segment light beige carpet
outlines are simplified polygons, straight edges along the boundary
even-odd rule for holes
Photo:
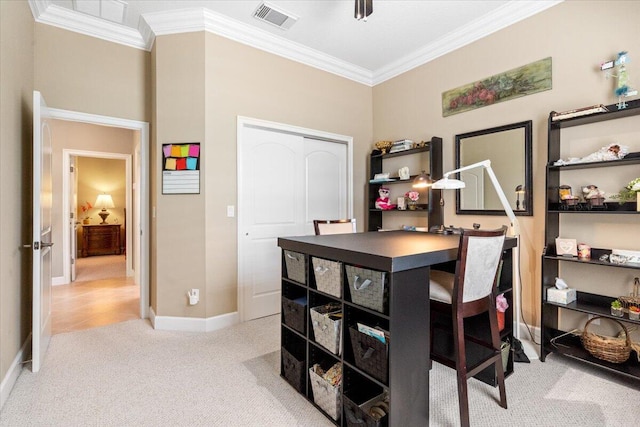
[[[279,376],[280,316],[271,316],[210,333],[193,333],[153,330],[147,320],[135,320],[79,332],[54,335],[40,374],[32,374],[26,364],[1,413],[0,427],[29,426],[198,426],[251,427],[282,426],[327,427],[335,425]],[[630,381],[551,354],[545,363],[535,360],[528,364],[516,364],[514,374],[507,379],[508,410],[502,409],[497,403],[497,390],[475,380],[470,381],[469,397],[472,426],[500,427],[525,426],[551,426],[612,427],[637,425],[640,414],[640,387],[637,381]],[[430,374],[430,426],[459,426],[455,375],[452,370],[435,363]]]

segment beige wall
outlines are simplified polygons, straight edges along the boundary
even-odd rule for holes
[[[135,139],[133,130],[98,125],[60,120],[51,120],[51,126],[53,145],[52,175],[53,181],[52,225],[53,229],[52,241],[62,243],[63,234],[67,229],[67,224],[63,216],[63,180],[65,171],[63,169],[63,150],[70,150],[92,152],[99,157],[100,153],[133,155]],[[52,275],[54,278],[63,276],[63,248],[61,244],[53,246],[52,259]],[[104,183],[94,183],[94,187],[88,194],[90,204],[95,203],[98,192],[111,191],[111,186]],[[121,224],[124,220],[123,211],[125,199],[124,188],[122,188],[122,201],[117,201],[114,196],[114,201],[118,208],[113,212],[118,214]],[[95,209],[91,212],[94,224],[98,224],[101,220]],[[121,182],[125,180],[123,168]],[[78,203],[86,201],[81,197]]]
[[[207,317],[237,310],[237,218],[226,218],[226,205],[237,205],[237,173],[236,136],[237,116],[244,116],[350,136],[354,137],[354,187],[354,212],[362,231],[364,219],[367,154],[372,141],[371,102],[371,88],[331,74],[207,33],[206,38],[206,128],[207,141],[204,163],[209,172],[205,176],[206,186],[214,190],[206,192],[206,290]]]
[[[520,217],[522,236],[523,307],[527,321],[539,324],[540,288],[540,258],[544,242],[543,238],[545,198],[545,165],[547,154],[547,120],[550,110],[561,111],[594,104],[614,102],[612,79],[606,80],[598,66],[601,61],[614,58],[619,50],[629,49],[633,58],[633,49],[640,37],[640,28],[637,24],[637,18],[640,14],[640,2],[570,1],[561,4],[375,87],[373,91],[373,125],[375,139],[423,138],[427,135],[441,136],[444,140],[444,171],[454,169],[454,142],[456,134],[527,120],[533,119],[534,217]],[[444,91],[545,58],[551,56],[553,64],[553,89],[551,90],[444,118],[442,116],[441,95]],[[447,224],[469,227],[476,221],[487,227],[498,226],[505,223],[505,217],[493,216],[455,216],[455,192],[445,192],[445,220]],[[636,86],[640,85],[640,61],[633,61],[627,69]],[[628,246],[640,238],[634,233],[618,235],[619,244]],[[598,31],[606,27],[611,23],[613,31]]]
[[[245,116],[346,135],[354,136],[354,207],[359,223],[364,224],[364,209],[367,154],[371,145],[371,88],[229,40],[209,33],[193,33],[158,37],[152,55],[154,59],[155,124],[157,131],[152,154],[152,175],[156,183],[151,196],[158,215],[153,221],[152,246],[156,253],[152,258],[152,293],[157,289],[157,302],[152,298],[152,306],[157,315],[197,317],[209,317],[237,311],[237,219],[226,217],[226,205],[237,205],[236,158],[236,136],[237,116]],[[201,195],[162,195],[159,152],[162,143],[202,141]],[[186,292],[195,286],[206,291],[202,298],[206,304],[189,307],[186,302]],[[185,208],[189,213],[189,222],[183,222]],[[190,266],[187,272],[175,266]]]
[[[150,87],[150,53],[145,51],[60,29],[51,25],[35,24],[35,88],[42,93],[49,107],[141,121],[150,121],[150,99],[148,95]]]
[[[215,151],[210,149],[205,134],[205,85],[204,32],[157,37],[154,48],[155,93],[156,97],[154,123],[156,131],[152,133],[151,180],[156,182],[151,201],[156,213],[152,220],[155,264],[151,272],[151,287],[156,295],[156,300],[152,307],[155,313],[160,316],[205,317],[206,304],[188,305],[187,290],[197,287],[201,292],[200,300],[204,300],[205,280],[205,264],[208,260],[205,251],[205,218],[207,214],[204,203],[207,185],[205,181],[207,166],[200,161],[200,195],[162,195],[161,145],[167,143],[201,142],[201,158],[210,155],[215,156]]]
[[[31,241],[31,159],[32,115],[34,22],[27,2],[16,2],[0,1],[0,144],[2,151],[0,158],[0,364],[0,381],[4,381],[10,367],[28,337],[31,326],[31,250],[21,250],[22,245]]]

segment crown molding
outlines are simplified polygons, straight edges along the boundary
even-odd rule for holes
[[[48,0],[29,0],[29,4],[36,21],[86,35],[140,49],[151,51],[156,36],[201,31],[207,31],[249,46],[337,75],[368,86],[374,86],[424,64],[560,3],[565,0],[529,1],[511,1],[488,16],[482,17],[453,33],[449,34],[411,54],[375,71],[371,71],[270,33],[204,8],[187,9],[145,14],[141,17],[137,30],[54,5]]]
[[[36,22],[54,26],[71,31],[136,48],[145,50],[149,50],[153,42],[152,39],[144,39],[138,30],[122,25],[114,23],[52,4],[47,0],[28,0]]]
[[[452,33],[445,36],[411,54],[373,72],[372,85],[374,86],[444,55],[476,41],[513,24],[563,2],[565,0],[552,0],[550,1],[520,1],[510,2],[493,12],[488,16],[484,16]]]
[[[143,18],[156,36],[189,32],[206,31],[255,48],[338,75],[369,86],[372,84],[372,73],[368,70],[302,45],[276,36],[271,33],[232,19],[207,9],[202,8],[149,14],[145,14]]]

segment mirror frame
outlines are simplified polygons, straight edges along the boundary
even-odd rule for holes
[[[522,198],[525,208],[524,210],[514,210],[515,215],[520,216],[533,216],[533,193],[532,164],[532,121],[529,120],[496,127],[455,135],[455,141],[456,153],[455,157],[456,165],[455,169],[462,167],[460,163],[460,152],[465,139],[507,131],[521,128],[524,129],[524,166],[525,166],[523,183],[526,190]],[[506,215],[503,209],[496,210],[490,209],[479,210],[461,209],[461,195],[460,190],[456,190],[456,214],[461,215]],[[492,164],[492,168],[496,171],[496,162],[491,158]],[[516,190],[502,188],[507,195],[509,191],[515,191]],[[458,180],[460,174],[457,173]]]

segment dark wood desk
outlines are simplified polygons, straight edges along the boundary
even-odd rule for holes
[[[307,261],[307,278],[312,276],[311,257],[317,257],[385,272],[388,277],[388,313],[373,313],[389,322],[390,341],[388,355],[388,384],[371,382],[389,391],[390,399],[389,426],[427,426],[429,422],[429,326],[430,319],[429,296],[429,273],[432,265],[453,261],[457,258],[459,235],[442,235],[417,232],[392,231],[333,235],[278,238],[280,248],[305,254]],[[353,387],[347,383],[350,377],[357,376],[358,372],[352,375],[349,371],[358,371],[349,361],[345,362],[344,355],[335,357],[343,362],[343,390]],[[504,249],[515,247],[516,239],[508,239]],[[307,292],[314,292],[307,279]],[[293,286],[284,277],[283,286]],[[349,339],[343,327],[343,342]],[[364,374],[365,381],[373,381]],[[352,303],[341,300],[345,306]],[[309,338],[309,327],[307,327],[307,342]]]

